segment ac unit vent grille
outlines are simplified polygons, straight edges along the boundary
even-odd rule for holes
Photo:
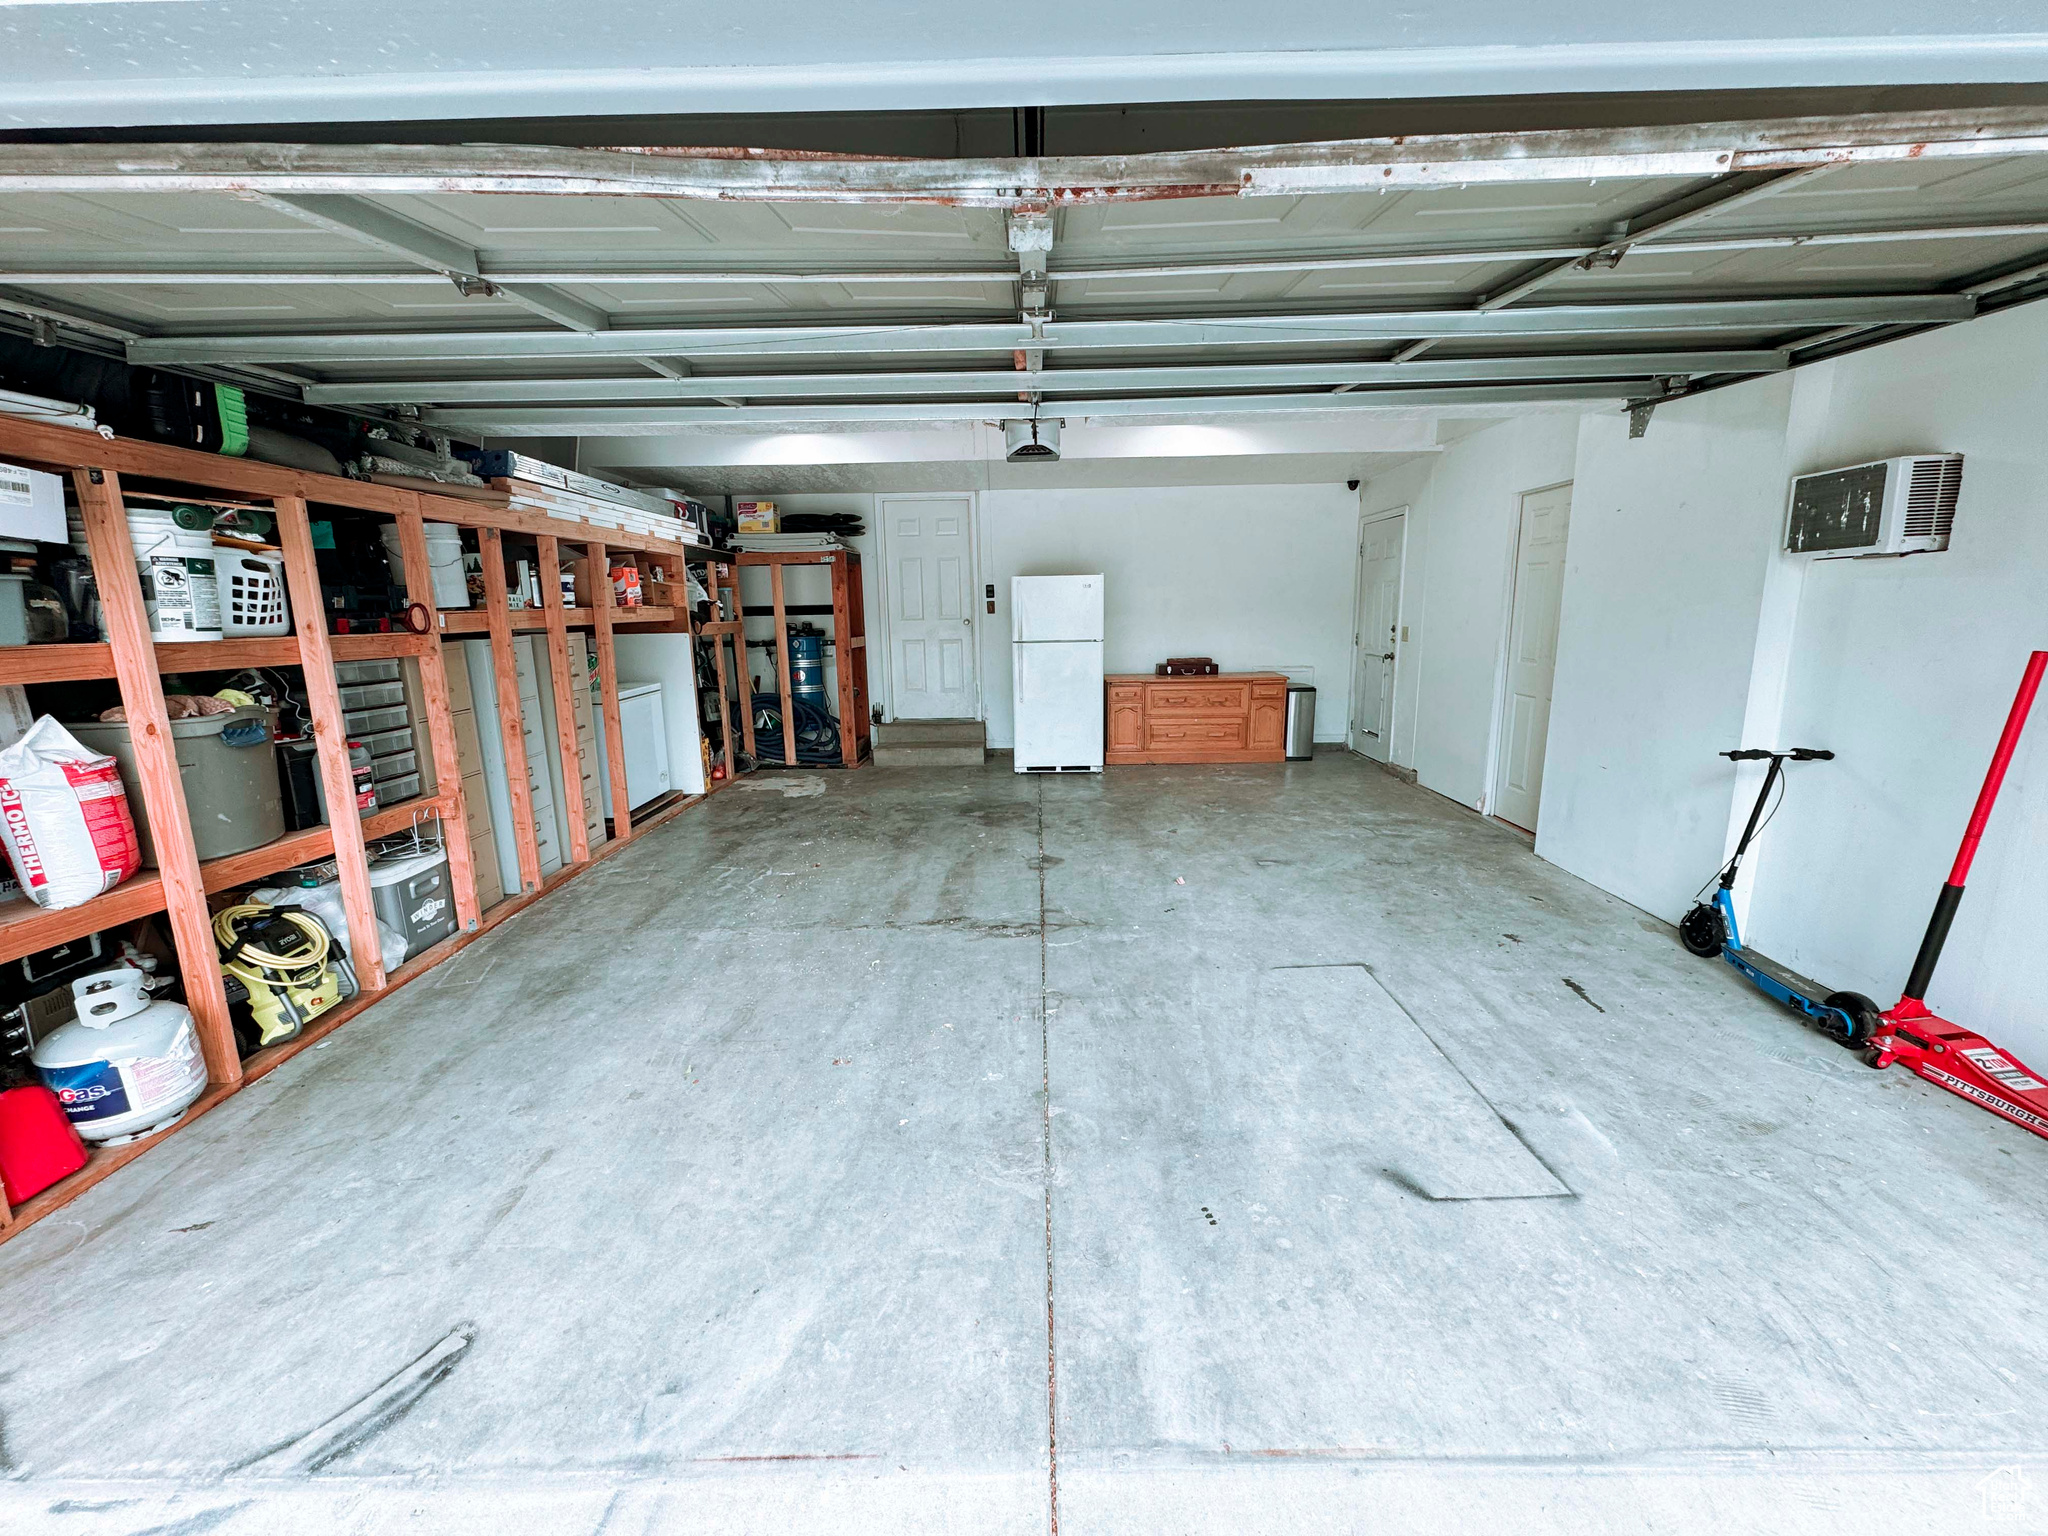
[[[1913,462],[1901,532],[1907,537],[1947,537],[1951,533],[1960,490],[1962,460],[1959,455],[1941,458],[1921,458]]]

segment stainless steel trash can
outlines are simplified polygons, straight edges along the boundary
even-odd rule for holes
[[[1285,729],[1285,756],[1288,761],[1308,760],[1313,754],[1316,689],[1310,686],[1295,685],[1288,687]]]

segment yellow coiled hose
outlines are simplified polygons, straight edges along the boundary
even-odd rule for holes
[[[224,908],[214,916],[213,929],[221,952],[225,957],[240,940],[238,921],[276,917],[292,923],[311,939],[312,949],[284,955],[245,945],[233,960],[223,960],[222,970],[245,982],[266,987],[317,985],[331,949],[331,938],[321,921],[294,908],[276,908],[254,902]]]

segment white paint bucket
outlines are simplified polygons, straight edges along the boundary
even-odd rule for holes
[[[426,521],[423,526],[430,573],[434,607],[438,609],[468,609],[471,603],[464,567],[460,528],[454,525]],[[398,526],[388,522],[380,531],[394,579],[403,588],[403,565]]]
[[[223,638],[216,560],[210,529],[181,528],[168,511],[129,509],[127,517],[153,640],[162,641],[214,641]]]

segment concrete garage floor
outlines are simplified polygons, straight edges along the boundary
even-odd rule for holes
[[[1535,858],[1518,837],[1344,754],[1284,768],[1144,769],[1063,780],[937,769],[757,777],[680,819],[504,927],[0,1251],[0,1529],[101,1535],[385,1531],[1042,1533],[1223,1532],[2037,1530],[2048,1516],[2047,1145],[1898,1071],[1878,1075],[1676,943],[1668,928]]]

